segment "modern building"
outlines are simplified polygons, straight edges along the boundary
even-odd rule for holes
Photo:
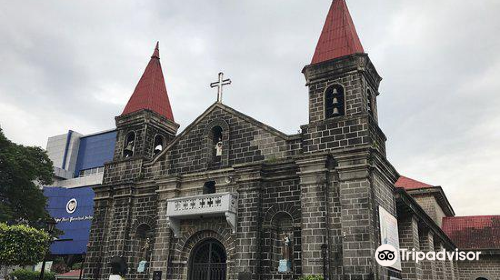
[[[381,78],[362,45],[344,0],[333,1],[311,62],[303,68],[307,87],[309,119],[298,134],[287,135],[224,104],[220,98],[180,133],[173,115],[161,67],[158,45],[123,112],[116,119],[116,130],[102,134],[103,152],[93,158],[90,138],[85,145],[84,137],[74,133],[53,139],[51,155],[59,168],[55,174],[62,179],[55,184],[60,187],[93,186],[94,208],[84,272],[85,279],[109,279],[111,274],[122,273],[129,279],[178,279],[201,280],[246,279],[296,279],[305,275],[323,275],[328,279],[436,279],[491,280],[500,278],[499,217],[457,217],[442,188],[401,176],[386,158],[386,137],[379,125],[377,103]],[[436,260],[413,261],[400,259],[383,267],[375,259],[380,245],[425,252],[485,249],[487,257],[478,261]],[[62,200],[66,211],[73,211],[74,205],[68,195]],[[388,251],[382,256],[392,260]],[[476,236],[485,242],[472,241]],[[223,87],[221,81],[214,86]]]
[[[65,134],[54,136],[48,139],[46,150],[54,165],[54,185],[44,187],[44,193],[48,200],[48,211],[57,223],[57,228],[65,233],[58,238],[67,241],[54,242],[51,247],[51,254],[70,257],[68,259],[80,260],[82,255],[86,253],[94,205],[94,192],[91,188],[102,183],[105,162],[112,160],[116,136],[116,131],[112,130],[89,135],[84,135],[70,130]]]

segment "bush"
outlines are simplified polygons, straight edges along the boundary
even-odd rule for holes
[[[309,275],[305,276],[302,276],[302,277],[298,279],[300,280],[324,280],[324,279],[322,275]]]
[[[9,226],[0,222],[0,264],[5,265],[31,265],[42,261],[48,249],[50,238],[48,234],[43,231],[30,227],[22,225],[17,225]]]
[[[79,263],[74,263],[71,268],[73,270],[78,270],[82,268],[82,264],[81,262]]]
[[[20,269],[10,273],[10,278],[16,277],[17,280],[38,280],[40,272],[26,270],[24,269]],[[55,274],[50,272],[45,272],[44,275],[44,279],[42,280],[55,280]]]

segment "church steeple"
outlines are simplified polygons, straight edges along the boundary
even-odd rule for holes
[[[377,102],[378,90],[381,79],[370,59],[363,49],[347,7],[345,0],[333,0],[314,54],[311,64],[304,67],[303,71],[309,91],[309,125],[302,131],[310,140],[320,135],[326,136],[321,139],[315,139],[308,144],[303,145],[303,151],[310,152],[359,146],[376,146],[381,152],[385,154],[385,137],[378,126],[377,121]]]
[[[174,121],[172,110],[170,104],[163,74],[160,62],[159,51],[159,43],[157,42],[154,52],[145,70],[136,87],[123,112],[122,115],[124,115],[144,109],[145,109],[155,112],[168,119]]]
[[[175,136],[180,125],[175,123],[167,92],[160,62],[159,47],[158,42],[147,66],[135,89],[122,114],[115,118],[118,132],[114,160],[120,160],[124,158],[132,159],[143,158],[150,158],[158,155]]]
[[[333,0],[315,51],[311,64],[319,63],[344,56],[365,52],[358,36],[352,19],[347,6],[345,0]]]

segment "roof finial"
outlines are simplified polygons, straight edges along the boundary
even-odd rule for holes
[[[152,54],[151,58],[155,58],[159,59],[160,58],[159,55],[159,41],[157,41],[155,49],[153,55]]]

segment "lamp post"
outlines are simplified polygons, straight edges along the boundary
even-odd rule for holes
[[[50,250],[50,244],[52,243],[52,233],[53,233],[55,228],[56,222],[54,219],[50,218],[46,221],[47,226],[47,230],[49,234],[50,239],[51,239],[49,242],[49,246],[48,250]],[[45,252],[42,264],[41,270],[39,276],[39,280],[43,280],[44,276],[46,259],[47,252]]]

